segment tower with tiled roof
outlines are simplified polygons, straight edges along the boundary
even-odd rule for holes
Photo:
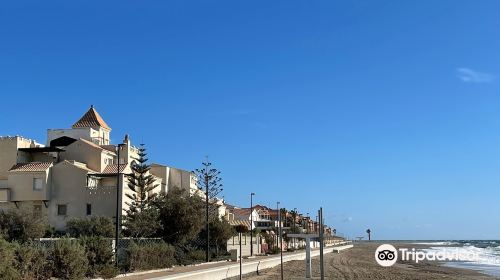
[[[94,130],[94,135],[91,135],[91,140],[95,143],[101,145],[109,145],[109,137],[111,129],[92,105],[91,105],[88,111],[76,122],[72,126],[73,129],[81,129],[90,128]]]
[[[88,127],[96,129],[103,128],[109,131],[111,131],[111,129],[102,118],[92,105],[91,105],[90,109],[76,122],[73,124],[72,128],[88,128]]]
[[[71,138],[76,139],[82,138],[93,142],[98,145],[110,145],[110,135],[111,129],[94,107],[95,106],[91,105],[88,111],[77,121],[72,125],[71,129],[48,129],[47,145],[50,145],[51,141],[60,138],[64,136]]]

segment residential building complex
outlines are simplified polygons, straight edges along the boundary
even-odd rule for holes
[[[110,143],[111,129],[92,105],[83,116],[68,129],[48,129],[46,144],[41,144],[33,140],[18,136],[10,136],[0,137],[0,210],[15,208],[30,211],[35,215],[40,215],[47,218],[50,225],[57,230],[64,230],[68,220],[75,217],[102,216],[115,218],[117,205],[117,184],[121,194],[118,207],[123,214],[130,199],[125,194],[129,191],[126,174],[131,172],[130,166],[138,156],[138,148],[132,145],[127,134],[120,143]],[[192,194],[197,191],[195,175],[191,172],[156,163],[152,163],[150,171],[159,186],[154,192],[167,192],[172,188],[182,188]]]

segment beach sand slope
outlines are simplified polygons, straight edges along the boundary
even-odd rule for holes
[[[362,280],[373,279],[392,279],[396,280],[407,279],[453,279],[457,280],[466,279],[482,280],[491,279],[499,279],[474,271],[440,266],[438,262],[425,262],[416,264],[412,262],[407,262],[403,263],[400,261],[391,267],[382,267],[377,264],[374,258],[374,252],[380,243],[356,243],[354,248],[342,252],[338,254],[334,253],[325,255],[325,279],[358,279]],[[305,261],[292,261],[284,264],[284,279],[305,279]],[[280,266],[274,268],[262,271],[258,274],[244,275],[244,279],[260,280],[275,279],[280,279]],[[313,277],[319,280],[319,258],[313,258]],[[416,245],[392,244],[398,247],[403,247],[414,248]],[[421,248],[426,246],[417,246]]]

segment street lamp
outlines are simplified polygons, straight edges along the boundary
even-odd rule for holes
[[[280,202],[277,202],[278,219],[279,233],[280,251],[281,270],[281,280],[283,280],[283,253],[282,235],[281,218],[281,213],[279,205],[280,205]]]
[[[250,240],[250,253],[252,257],[253,255],[253,196],[256,194],[252,192],[250,195],[250,200],[251,208],[250,206],[251,212],[250,211],[251,216],[250,233],[251,233]]]
[[[318,233],[319,227],[318,220],[319,222],[318,215],[316,215],[314,229],[314,233]]]
[[[307,229],[306,229],[308,234],[309,232],[310,234],[310,227],[309,223],[310,225],[309,221],[310,217],[309,219],[309,212],[307,212],[306,221],[305,221],[307,225]]]
[[[298,212],[297,214],[297,209],[295,206],[294,211],[294,217],[293,226],[296,227],[296,220],[297,216]]]
[[[117,183],[116,198],[116,206],[115,227],[115,262],[117,267],[118,265],[118,250],[120,226],[120,219],[121,215],[120,211],[121,207],[120,202],[121,195],[120,190],[120,151],[123,146],[125,146],[125,144],[118,144],[117,147],[117,167],[116,174],[117,180],[116,185]]]

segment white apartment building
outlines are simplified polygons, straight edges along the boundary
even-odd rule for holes
[[[47,218],[50,225],[57,230],[64,230],[68,220],[74,217],[103,216],[115,218],[116,206],[117,177],[119,177],[118,186],[122,195],[118,205],[120,211],[124,213],[128,198],[124,195],[129,191],[125,174],[131,172],[130,165],[137,156],[138,149],[131,144],[128,135],[125,136],[120,146],[120,155],[118,160],[118,145],[110,143],[111,129],[92,105],[83,116],[68,129],[48,129],[46,145],[18,136],[0,137],[0,211],[6,209],[26,209]],[[195,175],[188,171],[153,163],[150,171],[156,178],[157,192],[165,192],[176,187],[185,189],[192,194],[197,191]],[[120,166],[119,176],[117,176],[118,162]]]

